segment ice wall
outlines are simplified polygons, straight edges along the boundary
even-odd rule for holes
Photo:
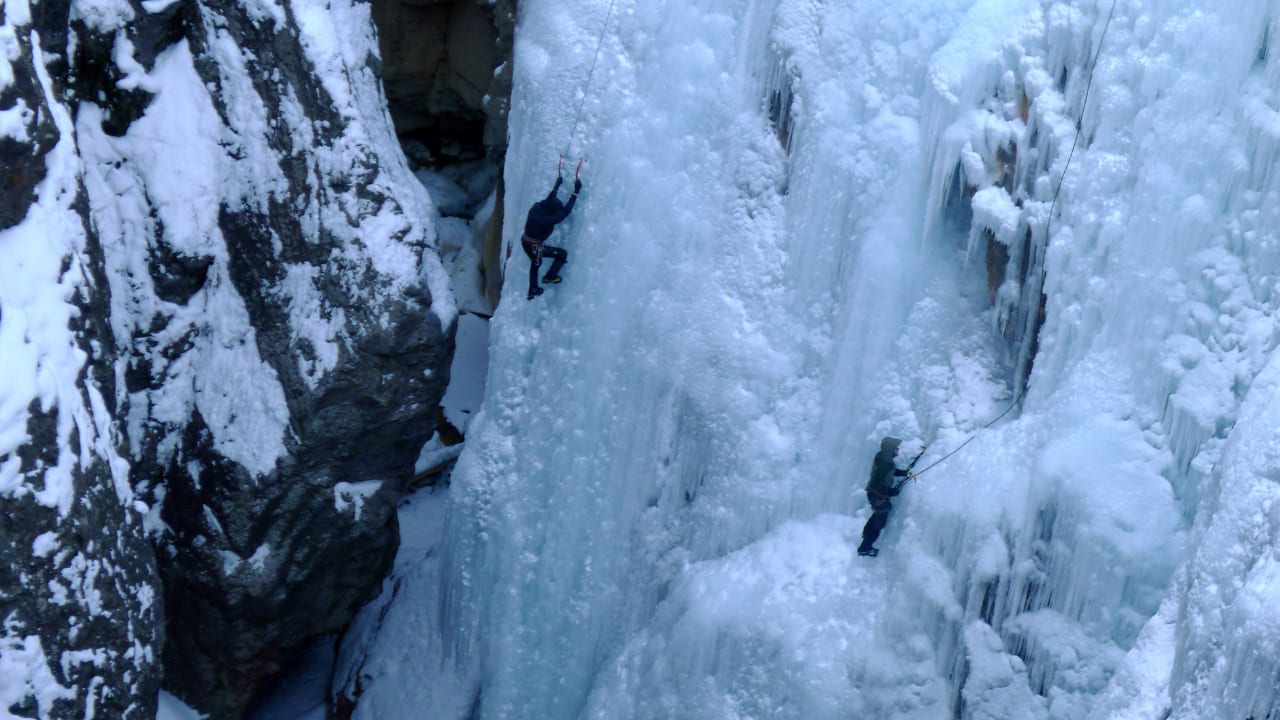
[[[453,478],[440,588],[412,599],[436,615],[441,634],[413,646],[451,671],[407,691],[416,705],[467,691],[475,718],[944,718],[1226,717],[1275,714],[1274,549],[1271,382],[1253,383],[1275,349],[1274,65],[1268,48],[1275,3],[1226,4],[923,0],[880,7],[851,2],[717,0],[617,4],[590,88],[583,88],[609,4],[531,1],[521,6],[506,206],[524,209],[551,185],[558,151],[588,159],[578,210],[555,238],[571,252],[565,283],[526,303],[518,222],[508,225],[508,287],[493,326],[488,396]],[[899,434],[932,465],[1016,402],[1019,407],[905,491],[874,561],[853,555],[868,508],[860,491],[880,435]]]
[[[1021,238],[1033,257],[1041,257],[1045,303],[1023,427],[1034,424],[1053,433],[1034,459],[1035,474],[1063,480],[1063,490],[1036,508],[1037,525],[1055,525],[1049,545],[1074,533],[1068,557],[1035,564],[1050,571],[1047,587],[1031,573],[1032,590],[1052,598],[1048,605],[1087,628],[1107,620],[1115,648],[1128,648],[1140,618],[1156,610],[1155,593],[1181,558],[1176,537],[1167,535],[1169,491],[1181,516],[1196,523],[1190,538],[1196,557],[1266,555],[1274,540],[1259,532],[1239,546],[1225,540],[1241,522],[1218,494],[1231,465],[1221,453],[1230,432],[1252,434],[1239,406],[1276,345],[1274,290],[1274,179],[1273,65],[1268,46],[1275,6],[1264,3],[1227,4],[1209,11],[1191,4],[1163,3],[1158,7],[1103,3],[1095,7],[1046,6],[1043,37],[991,75],[997,103],[987,102],[961,150],[984,156],[976,186],[971,249],[980,230],[1012,247],[1013,265]],[[1247,688],[1274,688],[1276,654],[1263,651],[1270,633],[1241,610],[1219,630],[1247,637],[1222,666],[1216,644],[1201,631],[1202,622],[1235,604],[1234,592],[1205,591],[1208,577],[1224,580],[1218,561],[1192,562],[1149,627],[1104,703],[1095,700],[1096,678],[1080,684],[1062,659],[1048,663],[1050,716],[1158,716],[1167,709],[1176,717],[1264,717],[1275,710],[1275,693]],[[1035,675],[1055,643],[1016,618],[1007,629]],[[1074,665],[1111,674],[1113,647],[1092,662],[1074,646]],[[1051,221],[1048,208],[1068,158],[1080,118],[1077,149]],[[1058,584],[1051,577],[1065,568],[1073,576],[1092,566],[1099,582]],[[1008,280],[998,291],[997,308],[1021,290],[1024,307],[1035,300]],[[1073,62],[1073,54],[1098,57],[1090,100],[1084,105],[1090,63]],[[1251,494],[1266,471],[1256,466],[1236,483]],[[1214,665],[1232,681],[1207,682],[1201,672]],[[1009,156],[1017,156],[1005,186],[998,176]],[[1003,203],[978,201],[991,192],[1017,214],[995,212]],[[1083,514],[1063,528],[1063,506]],[[1075,466],[1052,468],[1055,456]]]

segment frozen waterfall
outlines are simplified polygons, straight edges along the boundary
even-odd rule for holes
[[[1002,718],[1275,718],[1280,716],[1280,454],[1276,309],[1280,304],[1279,64],[1269,51],[1280,1],[939,0],[869,3],[846,0],[617,0],[590,87],[583,87],[609,7],[605,0],[528,0],[521,5],[507,170],[507,286],[491,331],[487,398],[454,474],[441,543],[397,594],[368,668],[410,663],[415,673],[366,677],[358,717],[395,717],[424,706],[456,718]],[[571,252],[563,284],[526,303],[519,235],[524,209],[548,191],[565,145],[586,161],[579,207],[551,240]],[[881,435],[897,434],[935,463],[1020,398],[1019,408],[909,486],[896,504],[877,559],[854,555],[868,507],[862,489]],[[578,102],[583,101],[582,130],[570,138]]]

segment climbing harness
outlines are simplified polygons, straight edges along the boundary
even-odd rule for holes
[[[521,241],[529,250],[532,255],[532,261],[536,266],[540,264],[543,252],[544,245],[544,241],[536,240],[526,234],[522,236]]]
[[[579,125],[583,107],[589,91],[600,52],[602,47],[603,39],[610,22],[616,0],[610,0],[605,20],[597,40],[597,45],[587,79],[582,90],[582,96],[578,104],[573,125],[562,156],[568,156]]]
[[[1099,45],[1090,63],[1089,72],[1081,105],[1080,116],[1076,123],[1076,132],[1064,166],[1063,172],[1053,196],[1046,220],[1045,239],[1049,241],[1051,224],[1054,210],[1081,135],[1084,117],[1097,63],[1102,52],[1108,30],[1114,14],[1117,0],[1113,0],[1099,40]],[[909,480],[913,480],[953,456],[973,440],[984,430],[989,428],[1020,404],[1025,394],[1025,387],[1018,394],[1011,405],[999,415],[986,424],[953,450],[913,475]]]

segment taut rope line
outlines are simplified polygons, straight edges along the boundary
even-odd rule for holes
[[[573,125],[562,156],[568,156],[574,138],[578,129],[581,115],[593,77],[605,34],[610,22],[616,0],[610,0],[606,17],[598,38],[594,57],[588,73],[588,77],[582,91],[582,96],[578,104]]]
[[[1091,61],[1087,82],[1081,105],[1080,117],[1076,123],[1076,132],[1058,185],[1053,196],[1046,220],[1046,244],[1049,240],[1050,228],[1054,210],[1081,135],[1084,116],[1097,64],[1103,49],[1106,37],[1114,12],[1117,0],[1113,0],[1099,42],[1098,48]],[[1015,398],[1012,404],[1000,414],[986,424],[953,450],[915,474],[917,477],[937,466],[956,453],[977,437],[980,432],[990,427],[1020,404],[1025,394],[1025,387]]]

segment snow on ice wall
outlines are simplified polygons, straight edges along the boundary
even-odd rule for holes
[[[449,671],[404,691],[409,706],[442,701],[480,717],[1220,718],[1276,715],[1275,547],[1273,378],[1255,380],[1275,355],[1275,72],[1269,45],[1277,3],[1163,3],[922,0],[882,9],[840,2],[709,0],[693,3],[619,3],[585,104],[583,132],[569,136],[607,4],[525,2],[518,31],[507,206],[524,209],[551,185],[557,151],[588,158],[582,202],[557,237],[571,252],[565,283],[532,303],[523,300],[526,263],[515,245],[503,306],[494,321],[488,398],[453,477],[442,590],[404,597],[439,618],[430,637],[404,643]],[[1026,392],[1019,410],[921,478],[900,499],[875,561],[853,556],[867,508],[860,491],[880,435],[931,445],[921,467],[941,458]]]
[[[1240,403],[1275,349],[1275,113],[1272,91],[1276,70],[1268,47],[1275,5],[1234,2],[1208,12],[1191,4],[1144,8],[1118,3],[1108,27],[1109,3],[1093,8],[1047,7],[1044,50],[1006,62],[988,77],[1006,105],[983,108],[985,116],[971,124],[962,151],[983,155],[987,177],[975,181],[975,225],[1001,241],[1027,236],[1033,257],[1042,257],[1046,307],[1023,425],[1040,415],[1056,437],[1040,453],[1040,467],[1062,446],[1088,438],[1078,427],[1118,419],[1123,428],[1107,428],[1108,442],[1138,432],[1160,460],[1143,463],[1141,449],[1116,446],[1120,453],[1078,447],[1065,457],[1070,462],[1116,460],[1065,475],[1105,483],[1105,502],[1085,510],[1091,535],[1110,526],[1111,539],[1097,538],[1127,555],[1147,543],[1146,561],[1127,563],[1103,583],[1122,587],[1123,627],[1109,602],[1099,607],[1113,617],[1113,639],[1126,648],[1136,619],[1156,609],[1150,593],[1180,555],[1162,544],[1153,521],[1154,494],[1134,495],[1141,484],[1127,477],[1133,468],[1157,469],[1176,498],[1179,513],[1201,526],[1236,528],[1236,512],[1220,510],[1234,492],[1249,492],[1256,480],[1239,480],[1226,499],[1200,496],[1219,487],[1223,443],[1232,427],[1241,428]],[[1146,649],[1124,663],[1129,674],[1145,663],[1169,687],[1152,702],[1148,686],[1131,702],[1168,706],[1171,691],[1174,717],[1263,717],[1275,712],[1276,653],[1269,628],[1237,615],[1242,648],[1219,672],[1233,679],[1213,684],[1185,670],[1168,677],[1170,662],[1177,668],[1203,666],[1216,643],[1197,628],[1217,605],[1232,606],[1234,592],[1206,591],[1205,566],[1192,562],[1189,577],[1170,592],[1179,620],[1175,634],[1148,627]],[[1060,177],[1087,81],[1062,49],[1093,55],[1107,30],[1078,148],[1047,243],[1043,235],[1047,188],[1038,188],[1041,166]],[[1266,554],[1274,539],[1263,533],[1239,550],[1199,530],[1190,536],[1197,556]],[[1018,157],[1008,191],[997,187],[1001,155]],[[1012,112],[1019,90],[1031,98],[1024,126]],[[1087,398],[1122,400],[1105,414],[1085,407]],[[1078,568],[1090,564],[1077,539],[1067,562]],[[1018,207],[1012,223],[996,221],[1000,205]],[[988,191],[1004,196],[980,209],[977,197]],[[1083,494],[1071,486],[1054,508],[1060,514],[1063,500]],[[1104,702],[1093,714],[1105,718],[1114,706]],[[1064,428],[1060,421],[1077,413],[1081,419]],[[1114,552],[1104,552],[1099,561],[1114,564]],[[1152,625],[1171,622],[1168,609]],[[1036,384],[1059,386],[1041,395]],[[1069,120],[1054,117],[1058,103]]]

